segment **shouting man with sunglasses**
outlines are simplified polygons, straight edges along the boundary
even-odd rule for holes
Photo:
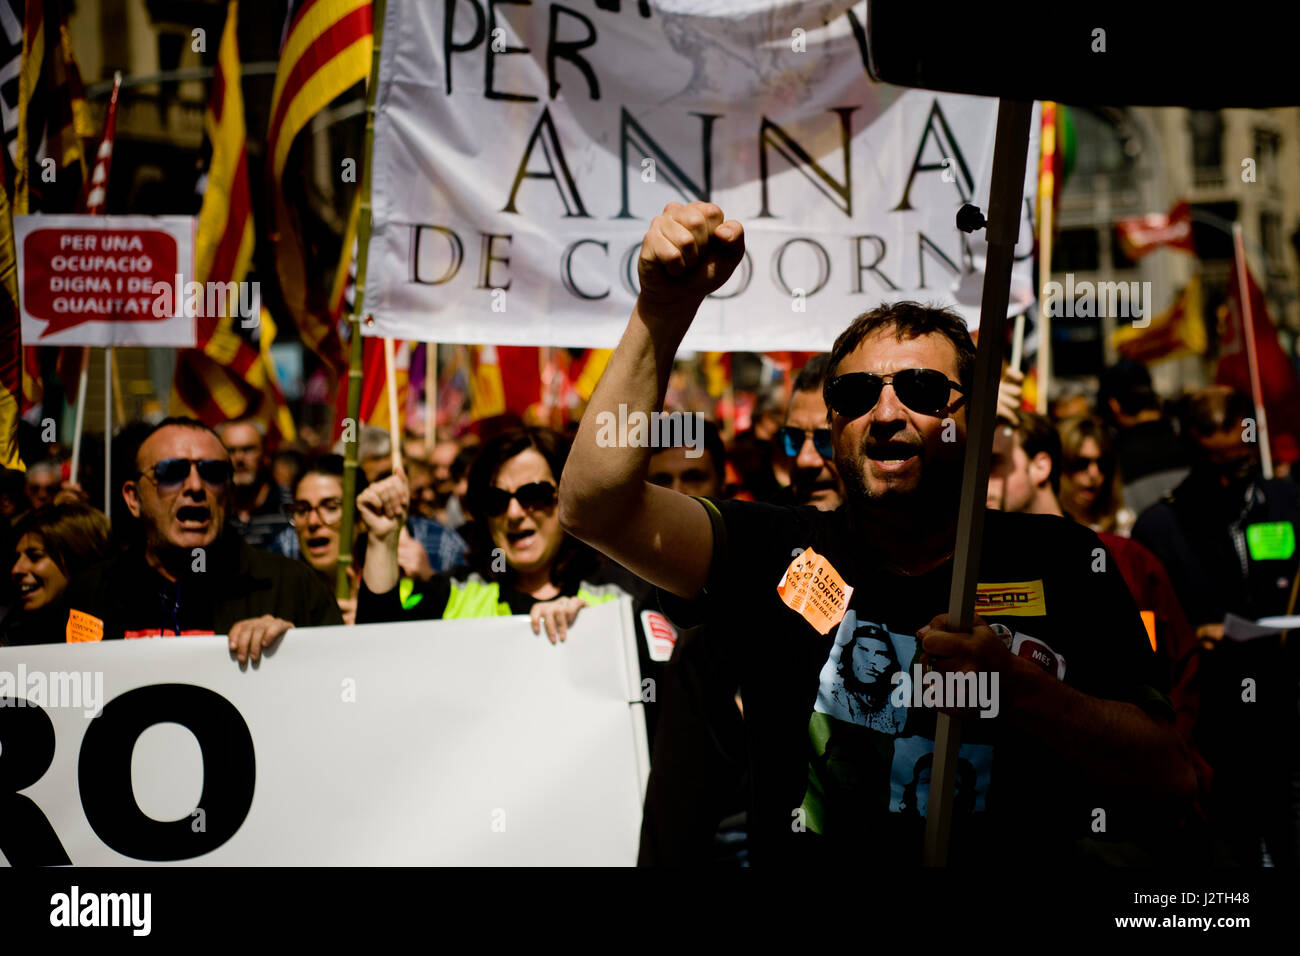
[[[308,565],[252,548],[224,523],[230,502],[232,465],[218,436],[196,419],[170,418],[160,423],[143,441],[135,456],[135,475],[121,486],[123,498],[140,531],[127,554],[76,577],[69,588],[68,641],[217,634],[228,634],[230,650],[240,664],[259,661],[264,651],[292,627],[342,625],[340,608]]]
[[[560,520],[566,528],[658,587],[663,608],[682,626],[706,622],[744,637],[736,642],[751,766],[751,840],[754,859],[816,866],[853,859],[893,867],[920,863],[925,819],[904,812],[916,765],[933,752],[937,710],[965,717],[960,759],[971,765],[971,790],[954,815],[950,858],[956,863],[1052,861],[1130,852],[1136,834],[1148,846],[1157,821],[1176,819],[1191,806],[1195,776],[1166,699],[1149,685],[1156,669],[1140,616],[1117,572],[1095,562],[1097,538],[1085,528],[1041,516],[988,513],[981,548],[977,626],[958,634],[947,622],[974,346],[957,314],[911,303],[882,306],[857,318],[833,345],[824,389],[835,462],[845,489],[845,503],[835,511],[688,497],[646,482],[647,449],[598,444],[597,415],[621,407],[644,414],[660,408],[675,354],[700,304],[724,284],[744,255],[743,229],[710,203],[671,204],[652,224],[639,253],[640,292],[625,334],[588,406],[560,485]],[[888,666],[878,676],[892,691],[845,704],[841,658],[862,627],[889,641]]]

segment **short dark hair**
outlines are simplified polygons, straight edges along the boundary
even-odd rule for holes
[[[136,475],[140,474],[139,449],[155,434],[166,427],[183,427],[203,431],[211,435],[225,448],[220,436],[211,428],[200,420],[187,416],[170,416],[160,421],[144,434],[136,448],[133,457]]]
[[[1216,432],[1236,428],[1240,421],[1254,416],[1255,412],[1252,399],[1243,391],[1225,386],[1209,386],[1189,395],[1186,404],[1186,429],[1191,436],[1206,435]]]
[[[485,500],[499,470],[507,461],[530,449],[539,453],[545,459],[558,487],[570,449],[570,442],[559,432],[546,427],[524,426],[502,432],[486,442],[469,468],[464,506],[473,520],[470,530],[468,564],[490,581],[514,575],[509,566],[503,576],[492,568],[492,543]],[[562,544],[551,567],[550,580],[565,593],[575,593],[579,582],[597,566],[598,561],[593,550],[565,531]]]
[[[710,419],[700,417],[703,435],[703,446],[710,456],[713,469],[720,489],[726,485],[726,452],[725,445],[718,427]],[[686,447],[685,428],[664,428],[661,434],[668,434],[672,444],[659,446],[656,451],[677,447]],[[683,416],[693,414],[688,412],[680,412]]]
[[[902,301],[891,304],[885,304],[858,316],[837,338],[829,354],[827,379],[835,376],[842,361],[867,337],[883,329],[894,328],[897,341],[916,338],[923,335],[939,334],[948,339],[955,352],[958,380],[966,395],[970,394],[975,356],[975,348],[964,318],[951,309],[924,305],[914,301]]]
[[[1096,405],[1099,415],[1108,422],[1115,416],[1109,404],[1110,399],[1115,399],[1123,415],[1133,415],[1149,409],[1159,409],[1160,401],[1154,389],[1149,370],[1143,363],[1129,359],[1122,359],[1105,369],[1100,377]]]
[[[1020,409],[1016,423],[1012,426],[1020,446],[1030,460],[1043,452],[1049,456],[1051,467],[1049,481],[1054,494],[1059,494],[1062,448],[1060,437],[1056,429],[1046,417]]]
[[[792,392],[818,392],[822,391],[830,366],[830,353],[818,353],[809,359],[800,370],[794,380]]]

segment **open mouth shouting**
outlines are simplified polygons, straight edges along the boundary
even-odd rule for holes
[[[867,445],[866,456],[872,463],[875,470],[883,472],[895,472],[904,470],[920,460],[921,447],[919,443],[900,441],[886,441]]]
[[[328,556],[332,548],[335,539],[329,535],[314,535],[306,538],[304,544],[309,554],[317,558],[324,558]]]
[[[206,505],[183,505],[176,509],[176,524],[182,532],[204,533],[212,526],[212,509]]]

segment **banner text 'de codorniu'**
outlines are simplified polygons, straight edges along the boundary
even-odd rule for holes
[[[187,637],[0,648],[0,674],[21,675],[23,687],[0,700],[0,742],[10,795],[0,818],[0,860],[15,865],[546,865],[633,865],[636,855],[648,754],[639,679],[631,604],[626,600],[584,609],[559,646],[533,634],[525,617],[292,630],[258,667],[239,670],[223,638]],[[101,710],[89,717],[85,700],[47,691],[87,676]]]
[[[865,4],[836,0],[734,4],[726,0],[656,0],[599,7],[572,3],[490,4],[482,0],[387,5],[375,131],[372,229],[364,310],[376,319],[365,333],[420,340],[583,347],[615,345],[635,297],[639,243],[650,221],[667,203],[708,199],[747,228],[747,257],[727,284],[704,304],[683,345],[712,350],[825,349],[854,316],[883,302],[910,299],[954,305],[977,327],[986,246],[982,232],[967,236],[954,227],[955,212],[966,201],[987,209],[997,105],[993,99],[908,90],[872,83],[865,71],[861,41]],[[1023,311],[1033,300],[1030,268],[1037,132],[1028,165],[1009,312]]]

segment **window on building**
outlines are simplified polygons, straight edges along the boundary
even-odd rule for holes
[[[1211,110],[1191,110],[1189,114],[1189,124],[1191,133],[1192,163],[1198,180],[1204,181],[1208,178],[1221,178],[1223,174],[1223,152],[1224,126],[1221,112]]]
[[[1260,212],[1259,217],[1259,239],[1264,248],[1264,254],[1268,256],[1270,262],[1276,262],[1282,258],[1282,217],[1274,212]]]
[[[1051,267],[1053,273],[1074,272],[1090,272],[1098,270],[1100,264],[1098,231],[1093,228],[1062,229],[1053,248]]]
[[[1278,165],[1278,158],[1279,138],[1276,133],[1267,130],[1257,129],[1255,135],[1256,178],[1258,182],[1274,188],[1279,188]]]

